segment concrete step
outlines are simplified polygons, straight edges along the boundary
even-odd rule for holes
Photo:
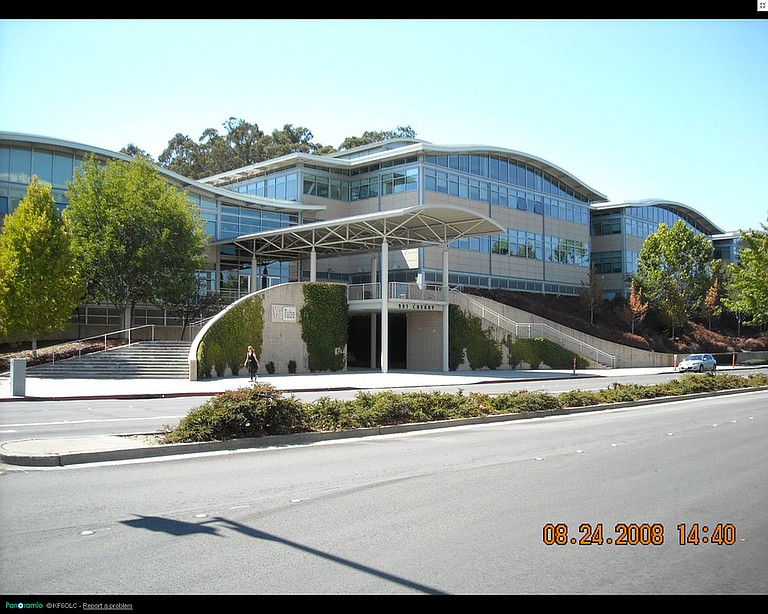
[[[27,368],[27,373],[30,377],[53,378],[119,379],[151,378],[156,379],[186,379],[189,375],[188,356],[191,343],[183,341],[147,341],[71,358]]]

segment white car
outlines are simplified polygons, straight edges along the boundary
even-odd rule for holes
[[[711,371],[713,374],[716,370],[716,362],[714,358],[711,354],[692,354],[680,362],[677,369],[680,372],[694,371],[697,372]]]

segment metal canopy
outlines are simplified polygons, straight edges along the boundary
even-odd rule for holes
[[[385,239],[390,249],[403,249],[433,245],[445,246],[460,238],[503,233],[505,229],[489,218],[470,210],[453,206],[416,205],[411,207],[311,223],[255,233],[217,241],[213,244],[235,244],[256,256],[264,256],[273,259],[289,259],[309,255],[314,251],[317,256],[331,256],[349,253],[361,253],[379,251]]]

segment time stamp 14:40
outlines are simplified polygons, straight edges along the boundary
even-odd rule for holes
[[[549,523],[543,526],[543,541],[546,545],[663,545],[665,540],[665,529],[663,524],[655,523],[651,524],[619,523],[614,526],[612,534],[604,529],[603,523],[580,523],[577,535],[570,533],[568,525],[561,523]],[[697,523],[691,524],[678,524],[676,533],[678,545],[700,545],[704,544],[733,545],[736,541],[736,527],[729,523],[718,523],[711,526]]]

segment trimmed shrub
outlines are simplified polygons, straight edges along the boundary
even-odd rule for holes
[[[244,437],[259,437],[267,435],[287,434],[309,430],[305,424],[305,413],[301,402],[292,397],[283,397],[271,384],[257,383],[252,386],[218,394],[183,418],[177,427],[166,436],[166,440],[171,443],[227,440]]]

